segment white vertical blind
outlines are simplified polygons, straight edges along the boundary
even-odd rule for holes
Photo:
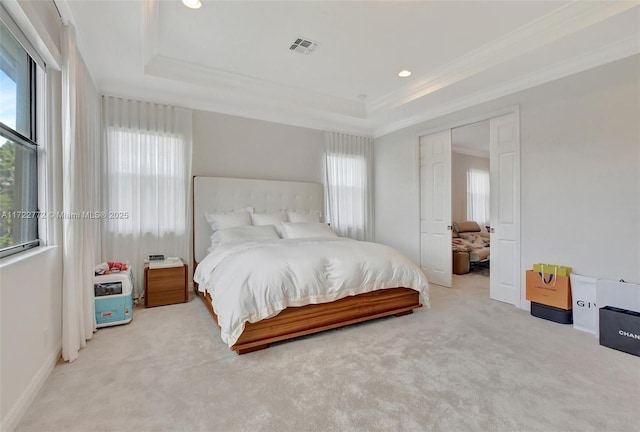
[[[103,158],[104,162],[103,183],[104,209],[108,217],[103,225],[103,259],[111,261],[127,261],[132,265],[137,279],[138,297],[143,286],[142,280],[144,260],[149,254],[161,254],[189,259],[191,161],[192,147],[191,137],[192,129],[191,111],[170,106],[103,96]]]
[[[91,337],[96,328],[94,308],[93,282],[94,266],[99,260],[99,246],[100,242],[99,219],[85,216],[99,210],[100,104],[99,94],[77,49],[74,26],[64,26],[62,40],[62,125],[63,153],[62,157],[63,193],[63,213],[78,217],[64,217],[62,222],[63,276],[62,353],[64,361],[76,360],[79,351]]]
[[[356,136],[333,132],[325,132],[326,168],[326,197],[327,221],[339,235],[365,241],[373,241],[373,197],[372,182],[373,146],[371,138]]]

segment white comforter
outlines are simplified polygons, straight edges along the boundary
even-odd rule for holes
[[[199,264],[193,279],[199,284],[199,290],[210,292],[221,329],[221,337],[231,348],[243,332],[246,322],[256,322],[276,315],[287,307],[329,302],[352,295],[393,287],[407,287],[420,292],[424,303],[428,306],[428,283],[420,269],[407,258],[392,248],[376,243],[363,242],[342,238],[319,238],[315,239],[295,239],[227,244],[218,246]]]

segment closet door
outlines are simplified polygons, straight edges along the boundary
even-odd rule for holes
[[[491,206],[491,247],[490,298],[518,306],[521,298],[520,232],[520,145],[518,119],[516,113],[490,119],[490,134]]]
[[[437,134],[420,137],[420,206],[421,266],[426,275],[429,282],[447,287],[452,287],[451,211],[451,129]]]

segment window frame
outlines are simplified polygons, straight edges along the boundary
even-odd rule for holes
[[[1,21],[21,46],[28,58],[29,62],[28,72],[29,76],[29,137],[25,136],[16,129],[11,127],[0,121],[0,139],[10,140],[17,145],[35,153],[35,171],[32,178],[32,187],[37,208],[33,215],[28,212],[28,219],[33,219],[35,227],[35,238],[22,243],[5,247],[0,249],[0,259],[5,258],[41,246],[41,225],[39,220],[41,216],[41,188],[40,184],[41,156],[42,149],[39,143],[39,107],[39,99],[43,93],[39,87],[45,81],[40,79],[38,70],[40,58],[34,58],[29,47],[25,47],[23,41],[23,35],[15,33],[16,26],[3,12]],[[13,209],[12,213],[20,210]]]

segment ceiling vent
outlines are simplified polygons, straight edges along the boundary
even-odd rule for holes
[[[289,49],[292,51],[303,54],[311,54],[319,45],[318,43],[304,38],[297,38],[292,44]]]

